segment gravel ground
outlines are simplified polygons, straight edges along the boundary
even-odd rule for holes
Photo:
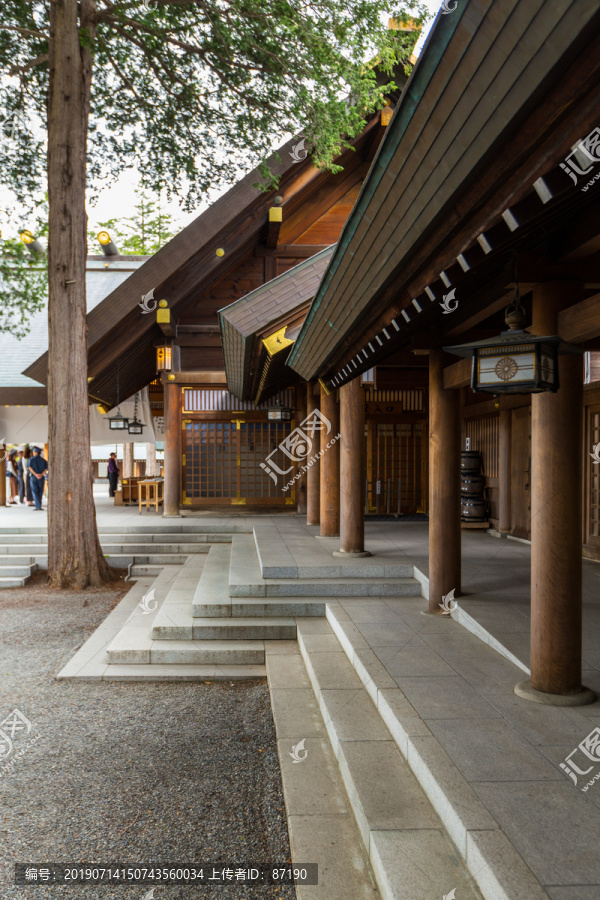
[[[14,862],[52,862],[150,864],[217,862],[234,867],[255,864],[285,864],[291,857],[268,688],[265,682],[152,684],[86,683],[56,682],[55,675],[123,596],[123,588],[98,591],[53,593],[39,582],[25,588],[0,591],[0,722],[16,708],[32,722],[32,732],[15,739],[14,767],[0,776],[0,900],[28,897],[55,898],[144,898],[151,886],[14,886]],[[295,898],[294,887],[253,886],[239,882],[224,886],[156,886],[153,899],[211,896],[244,900],[248,898]],[[17,759],[16,750],[35,736],[35,743]]]

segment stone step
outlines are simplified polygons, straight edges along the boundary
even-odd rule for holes
[[[186,556],[193,554],[207,554],[210,544],[180,544],[175,542],[171,543],[158,544],[148,543],[100,543],[105,554],[119,554],[132,556],[153,554],[167,554],[174,553],[183,554]]]
[[[275,567],[270,565],[268,578],[263,577],[255,540],[249,535],[234,535],[232,541],[229,580],[229,594],[232,598],[247,597],[342,597],[401,596],[420,592],[419,584],[413,577],[413,566],[374,564],[362,566],[352,564],[334,565],[332,557],[315,544],[315,553],[333,564],[323,565],[290,567],[287,563],[280,568],[286,577],[279,578],[271,577]]]
[[[130,576],[132,579],[144,577],[157,577],[165,566],[162,564],[159,565],[155,564],[137,564],[132,566]],[[174,562],[170,565],[174,567],[182,564],[179,562]]]
[[[278,617],[259,618],[255,617],[239,618],[224,617],[220,618],[192,618],[192,635],[194,640],[264,640],[296,640],[296,623],[294,618],[288,617]]]
[[[295,893],[297,900],[381,900],[372,869],[347,797],[337,761],[332,751],[321,715],[296,643],[281,642],[276,645],[266,644],[267,671],[290,840],[291,855],[294,860],[319,860],[318,885],[308,887],[297,885]],[[414,900],[412,893],[392,900]],[[435,894],[426,900],[441,900],[442,894]],[[296,759],[292,751],[301,742],[304,749],[298,747]],[[317,628],[322,619],[312,623]]]
[[[36,562],[36,557],[32,555],[16,555],[2,554],[0,557],[0,565],[28,565]]]
[[[31,564],[17,565],[0,565],[0,577],[8,577],[29,578],[37,568],[36,563]]]
[[[264,643],[260,641],[222,641],[166,640],[152,641],[151,636],[151,626],[147,623],[145,635],[150,640],[143,640],[141,634],[134,640],[127,641],[124,636],[117,636],[107,651],[108,659],[111,665],[133,665],[143,664],[168,665],[264,665]]]
[[[382,897],[418,900],[446,896],[453,888],[461,900],[481,900],[482,896],[463,861],[457,858],[457,853],[436,812],[398,747],[333,631],[326,622],[317,634],[306,623],[298,622],[298,644],[334,755],[337,760],[347,796]],[[311,754],[311,740],[306,740],[305,749]]]
[[[486,900],[544,900],[548,895],[516,848],[509,834],[504,832],[484,804],[476,789],[467,780],[428,722],[424,721],[392,678],[340,605],[332,603],[327,605],[327,620],[344,652],[346,663],[351,665],[359,682],[369,695],[398,749],[421,785],[455,847],[455,861],[468,869]],[[298,642],[303,657],[311,659],[312,675],[311,680],[319,683],[323,693],[325,686],[318,670],[323,667],[310,643],[315,643],[308,633],[298,634]],[[397,869],[397,862],[387,853],[389,864]],[[401,896],[416,896],[411,892],[403,892]],[[385,862],[380,853],[380,866]],[[439,715],[444,719],[444,712],[441,708]],[[399,847],[398,855],[405,856]],[[464,896],[459,892],[456,900]],[[424,682],[436,680],[424,678]]]
[[[185,533],[163,529],[158,532],[132,531],[134,532],[123,531],[99,532],[100,542],[129,543],[138,541],[142,543],[183,543],[187,544],[230,543],[231,537],[230,533],[219,532]]]
[[[107,665],[101,676],[102,681],[115,682],[183,682],[240,681],[266,678],[266,665],[173,665],[139,664],[137,665]]]
[[[108,560],[110,565],[119,568],[125,568],[132,564],[139,565],[152,565],[156,566],[171,565],[183,565],[189,557],[185,554],[176,553],[170,554],[165,553],[161,554],[153,554],[145,555],[137,554],[133,555],[127,554],[105,554],[106,559]],[[0,563],[2,558],[0,556]]]
[[[19,577],[15,576],[0,576],[0,589],[5,588],[19,587],[23,587],[29,580],[30,576]]]

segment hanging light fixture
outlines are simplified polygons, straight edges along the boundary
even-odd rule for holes
[[[121,414],[119,403],[119,369],[120,363],[117,359],[117,413],[113,416],[108,418],[109,426],[111,430],[124,430],[128,428],[129,424],[129,419]]]
[[[173,362],[172,361],[173,349],[171,345],[165,345],[167,344],[156,347],[156,362],[157,372],[171,371]]]
[[[583,353],[582,348],[563,342],[557,335],[545,336],[532,335],[525,328],[525,310],[521,304],[518,284],[515,280],[516,285],[515,296],[505,311],[505,320],[508,330],[503,332],[496,338],[443,348],[447,352],[473,360],[471,383],[473,391],[500,394],[530,394],[548,391],[557,392],[559,388],[559,376],[558,355]]]
[[[136,393],[134,403],[134,420],[129,422],[128,429],[129,434],[142,434],[145,425],[137,420],[138,397],[138,393]]]

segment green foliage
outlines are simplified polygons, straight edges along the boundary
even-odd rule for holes
[[[95,24],[80,31],[80,42],[93,50],[93,73],[89,136],[89,186],[98,189],[133,163],[142,174],[145,187],[181,197],[186,210],[194,209],[211,188],[232,182],[266,157],[285,134],[302,134],[307,139],[315,164],[334,169],[334,157],[364,126],[367,114],[381,107],[385,94],[394,89],[393,69],[406,63],[419,31],[387,29],[388,16],[400,23],[407,21],[407,10],[396,0],[310,0],[154,0],[148,10],[141,0],[89,0],[86,6],[96,9]],[[45,181],[44,139],[36,137],[35,122],[44,121],[48,86],[48,0],[3,0],[0,34],[0,83],[9,84],[5,107],[21,112],[31,127],[16,145],[0,146],[0,167],[23,204]],[[427,15],[424,7],[415,2],[412,20],[419,26]]]
[[[0,234],[0,332],[8,332],[19,338],[26,337],[30,327],[29,321],[32,315],[46,306],[48,291],[47,266],[46,254],[31,253],[20,239]],[[34,233],[45,245],[48,232],[47,221],[37,219]]]
[[[134,207],[134,214],[124,219],[113,218],[99,223],[97,227],[88,231],[88,253],[95,254],[100,252],[97,237],[98,230],[107,230],[122,255],[151,255],[155,253],[177,233],[178,229],[174,219],[170,214],[161,211],[160,197],[157,202],[145,191],[135,190],[137,201]]]

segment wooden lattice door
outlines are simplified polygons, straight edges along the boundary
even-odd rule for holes
[[[259,466],[273,450],[280,469],[284,472],[290,462],[278,448],[279,444],[291,431],[291,423],[282,421],[247,421],[233,418],[233,420],[197,421],[186,420],[184,424],[184,451],[183,464],[184,504],[222,504],[245,505],[249,503],[256,505],[281,505],[295,502],[293,494],[282,490],[288,479],[283,476],[279,477],[276,484]]]

